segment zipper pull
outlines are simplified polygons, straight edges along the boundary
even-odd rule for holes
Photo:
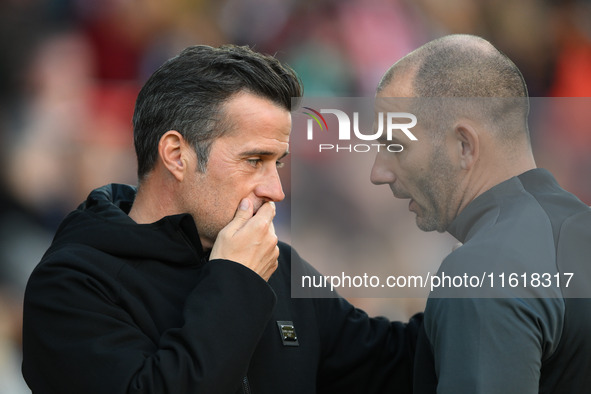
[[[242,384],[243,394],[252,394],[247,376],[246,375],[243,379]]]

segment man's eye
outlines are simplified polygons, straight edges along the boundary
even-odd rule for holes
[[[283,168],[285,164],[285,163],[278,161],[276,161],[276,167],[279,168]]]
[[[255,158],[251,159],[247,159],[247,162],[254,167],[256,167],[260,164],[262,160],[258,158]]]

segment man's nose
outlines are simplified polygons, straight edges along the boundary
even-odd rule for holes
[[[255,190],[255,194],[259,197],[268,201],[272,201],[276,202],[281,201],[285,198],[280,178],[276,168],[268,171],[264,176],[262,180]]]
[[[379,154],[377,154],[373,165],[371,170],[370,177],[371,182],[376,185],[385,184],[389,184],[393,183],[396,179],[394,172],[390,169],[388,165],[388,161]]]

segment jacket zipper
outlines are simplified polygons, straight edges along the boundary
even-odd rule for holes
[[[248,380],[247,376],[246,375],[243,379],[242,383],[243,393],[246,394],[252,394]]]

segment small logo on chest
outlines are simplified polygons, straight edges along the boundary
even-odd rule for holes
[[[284,346],[299,346],[299,344],[297,336],[293,322],[289,321],[277,321],[277,323],[279,330],[282,342]]]

